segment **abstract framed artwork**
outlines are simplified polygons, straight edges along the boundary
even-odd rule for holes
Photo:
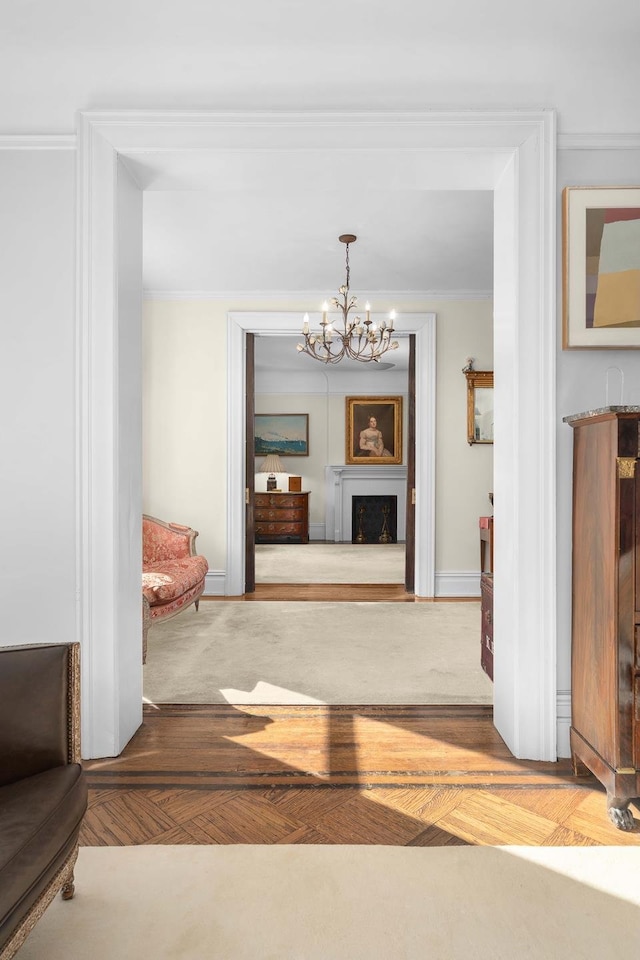
[[[309,456],[309,414],[256,414],[254,420],[255,448],[255,456],[266,456],[270,454],[275,454],[281,456]]]
[[[346,397],[345,464],[402,464],[402,397],[368,396],[370,397]]]
[[[607,349],[640,348],[640,187],[566,187],[563,193],[563,349],[582,348]]]

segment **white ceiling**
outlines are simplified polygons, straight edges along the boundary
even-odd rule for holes
[[[402,190],[342,187],[338,182],[332,189],[316,190],[312,181],[306,189],[256,190],[246,193],[221,187],[214,191],[147,191],[144,196],[144,282],[145,290],[230,292],[234,295],[317,293],[308,306],[314,311],[325,298],[329,299],[345,281],[345,246],[337,241],[340,234],[350,232],[359,238],[349,249],[351,290],[376,306],[376,292],[387,300],[389,295],[429,291],[491,291],[493,262],[492,249],[493,213],[491,192]]]
[[[318,309],[345,281],[345,246],[337,240],[341,233],[354,233],[358,239],[350,247],[351,291],[377,308],[394,296],[434,294],[487,296],[492,290],[493,198],[490,191],[449,190],[433,191],[422,151],[366,150],[353,146],[342,149],[169,152],[154,156],[138,154],[123,161],[144,192],[143,268],[145,289],[155,294],[183,292],[224,297],[306,297],[309,310]]]

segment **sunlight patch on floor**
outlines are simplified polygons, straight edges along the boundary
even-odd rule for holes
[[[324,705],[324,701],[316,699],[304,694],[263,681],[259,681],[250,692],[229,688],[220,689],[220,693],[224,696],[228,703],[237,705],[256,704],[311,705]]]

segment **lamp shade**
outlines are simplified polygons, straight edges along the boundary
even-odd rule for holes
[[[268,473],[284,473],[285,470],[277,454],[268,454],[260,468],[259,472]]]

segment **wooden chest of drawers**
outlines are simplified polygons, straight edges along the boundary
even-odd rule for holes
[[[308,543],[309,539],[308,526],[308,492],[290,493],[271,493],[255,493],[255,539],[257,543],[295,542]]]
[[[629,804],[640,795],[640,417],[638,407],[611,406],[565,418],[573,430],[572,658],[570,745],[576,773],[583,773],[585,767],[598,778],[607,791],[607,810],[613,824],[624,831],[638,828]]]

